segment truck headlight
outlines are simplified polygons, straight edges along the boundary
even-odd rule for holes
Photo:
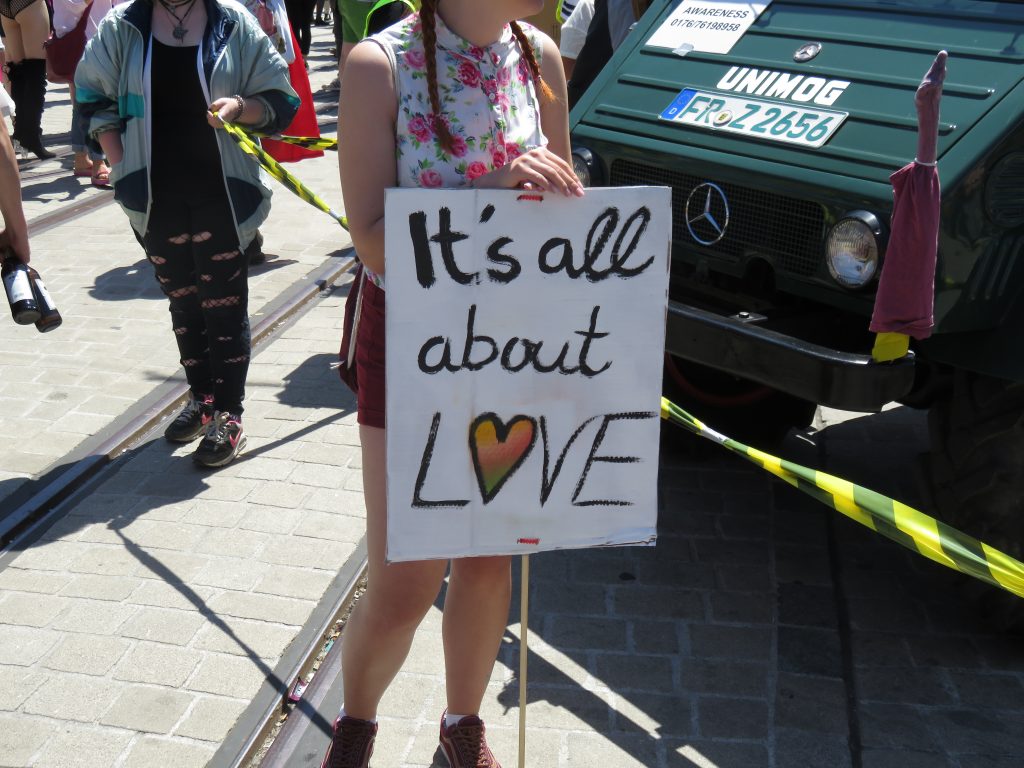
[[[830,230],[826,239],[826,261],[832,278],[845,288],[858,289],[870,283],[878,271],[880,261],[881,245],[880,241],[882,229],[878,218],[867,211],[857,211],[845,215]]]
[[[595,157],[591,151],[585,148],[578,147],[573,149],[571,154],[573,169],[583,187],[599,186],[602,182],[600,166],[599,168]]]

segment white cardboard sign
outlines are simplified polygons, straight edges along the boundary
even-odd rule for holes
[[[693,51],[723,54],[727,53],[772,1],[764,0],[757,2],[744,2],[740,0],[682,0],[672,13],[655,31],[647,41],[647,45],[686,52]]]
[[[388,509],[387,559],[393,561],[518,553],[617,544],[653,544],[656,532],[659,419],[671,225],[671,194],[667,187],[589,189],[581,200],[548,195],[541,201],[513,190],[388,189],[386,204],[386,318]]]

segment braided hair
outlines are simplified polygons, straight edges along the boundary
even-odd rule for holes
[[[436,43],[436,14],[439,0],[422,0],[420,14],[424,43],[428,92],[432,114],[433,127],[443,149],[450,151],[454,143],[449,127],[441,113],[440,99],[437,78]],[[554,94],[543,78],[531,43],[517,22],[513,21],[509,23],[512,32],[520,47],[524,59],[530,71],[536,88],[545,101],[554,99]]]
[[[530,70],[535,86],[544,101],[550,101],[554,99],[554,94],[548,84],[544,81],[531,43],[517,21],[511,21],[510,26],[511,30],[519,44],[524,58]]]

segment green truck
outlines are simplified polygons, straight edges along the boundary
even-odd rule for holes
[[[574,165],[590,186],[666,185],[673,189],[673,238],[665,385],[710,424],[758,425],[766,435],[809,423],[815,404],[870,413],[893,401],[929,410],[931,445],[922,474],[933,506],[945,520],[1021,560],[1024,554],[1024,4],[986,0],[776,0],[761,4],[711,0],[655,0],[570,114]],[[932,336],[911,344],[911,355],[891,363],[873,363],[871,317],[894,204],[889,176],[914,158],[917,138],[914,92],[940,49],[950,52],[941,106],[937,155],[942,194]],[[984,596],[1007,623],[1024,624],[1024,600],[1003,600],[994,590]]]

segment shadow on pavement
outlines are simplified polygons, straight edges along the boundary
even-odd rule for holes
[[[638,764],[676,768],[733,768],[768,765],[799,768],[908,765],[908,755],[933,768],[957,765],[1018,766],[1024,745],[1024,643],[994,630],[962,589],[967,578],[920,557],[839,514],[712,443],[693,436],[694,445],[672,438],[677,451],[663,454],[657,546],[547,552],[531,558],[530,631],[548,650],[529,654],[530,703],[545,702],[563,713],[535,715],[530,732],[544,728],[544,719],[576,718],[602,742],[609,742]],[[835,424],[812,437],[818,445],[793,435],[772,453],[828,472],[919,506],[912,468],[924,443],[923,415],[899,409]],[[507,634],[498,660],[518,675],[518,639]],[[518,705],[517,678],[498,695],[506,710]]]
[[[216,473],[195,469],[190,455],[173,456],[176,446],[157,438],[129,450],[116,459],[115,467],[134,476],[126,479],[119,471],[112,471],[87,499],[93,499],[96,510],[83,517],[77,516],[72,509],[41,536],[45,540],[66,536],[82,529],[99,525],[114,534],[123,551],[146,569],[152,577],[173,589],[210,625],[214,627],[236,646],[280,696],[287,696],[289,682],[278,677],[269,663],[232,627],[231,623],[209,606],[203,596],[175,571],[177,559],[163,557],[169,550],[138,543],[132,535],[133,523],[146,519],[149,513],[201,496],[213,483]],[[320,384],[328,373],[328,355],[316,355],[301,364],[284,379],[284,387],[279,396],[280,402],[305,408],[333,408],[329,414],[279,439],[242,454],[235,465],[271,451],[276,447],[309,434],[342,418],[352,409],[346,406],[340,382],[329,388]],[[330,733],[332,724],[303,699],[297,706],[323,732]],[[125,483],[131,483],[132,491],[124,492]],[[148,266],[143,261],[135,268]]]
[[[276,254],[269,252],[264,252],[264,256],[265,260],[258,264],[250,265],[248,273],[250,277],[268,273],[281,268],[297,263],[296,259],[282,258]]]
[[[287,696],[289,683],[276,675],[273,670],[216,612],[209,608],[203,599],[162,562],[126,536],[117,521],[112,521],[109,527],[121,540],[125,549],[143,565],[150,570],[156,578],[172,587],[195,608],[198,613],[211,625],[215,627],[233,642],[253,664],[264,678],[282,698]],[[331,724],[310,705],[305,700],[301,700],[295,705],[316,723],[317,727],[331,729]]]
[[[42,201],[52,204],[74,200],[93,190],[88,179],[73,177],[69,168],[66,175],[37,180],[27,179],[21,188],[23,202],[27,203]]]
[[[339,416],[347,413],[347,401],[351,399],[351,394],[331,366],[339,360],[337,354],[323,353],[313,355],[300,364],[295,370],[284,379],[285,387],[278,395],[278,400],[281,404],[310,408],[337,408]]]
[[[116,301],[142,299],[165,300],[164,295],[155,279],[153,269],[144,256],[132,265],[114,268],[95,277],[94,284],[88,290],[90,297],[105,301]]]

